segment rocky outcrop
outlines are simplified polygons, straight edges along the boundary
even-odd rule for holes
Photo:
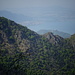
[[[49,42],[55,45],[60,44],[61,40],[63,40],[63,38],[57,35],[55,35],[51,32],[49,32],[43,35],[43,36],[48,39]]]

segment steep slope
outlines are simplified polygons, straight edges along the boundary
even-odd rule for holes
[[[49,36],[47,40],[45,37],[41,36],[34,32],[30,30],[26,27],[22,26],[18,24],[13,21],[10,20],[3,17],[0,17],[0,75],[74,75],[75,73],[75,51],[72,44],[66,39],[66,40],[60,37],[56,36],[51,33],[48,34]],[[61,43],[62,44],[57,45],[53,43],[57,43],[55,42]],[[50,38],[53,38],[53,41],[54,42],[50,42],[52,39],[50,41]],[[58,42],[58,40],[63,40],[61,41]]]
[[[9,75],[14,73],[14,75],[22,75],[20,74],[25,75],[25,73],[28,75],[30,75],[27,73],[31,73],[29,72],[31,69],[32,73],[34,70],[34,73],[38,73],[38,71],[45,73],[44,72],[44,71],[38,69],[37,67],[39,67],[39,65],[37,65],[40,62],[42,61],[40,57],[42,57],[41,53],[42,55],[46,49],[44,46],[46,46],[44,42],[46,42],[48,41],[44,39],[46,38],[42,38],[42,36],[40,36],[34,32],[30,30],[26,27],[20,26],[22,25],[17,24],[13,21],[7,19],[3,17],[0,17],[0,55],[1,53],[0,58],[1,58],[0,63],[1,67],[0,68],[0,74],[4,74],[7,75],[5,74]],[[34,67],[31,68],[30,68],[32,66]],[[33,66],[33,64],[35,64],[35,65]],[[27,71],[24,70],[29,70]],[[35,63],[37,63],[36,65]]]
[[[72,34],[70,38],[67,38],[67,39],[72,45],[75,50],[75,34],[73,34],[73,36]]]
[[[1,43],[3,47],[1,47],[2,49],[5,48],[10,49],[10,47],[12,52],[15,48],[16,48],[20,49],[17,51],[23,52],[23,53],[31,49],[32,51],[33,49],[32,48],[37,46],[38,42],[36,41],[41,40],[41,36],[40,36],[36,33],[30,30],[26,27],[20,26],[22,25],[17,24],[13,21],[11,21],[3,17],[1,17],[0,22],[1,20],[0,24],[1,22],[0,27],[0,36],[1,34],[0,39],[0,43]]]
[[[39,30],[37,33],[42,35],[46,33],[51,32],[55,35],[58,35],[64,38],[69,38],[71,35],[67,33],[56,30]]]
[[[61,37],[57,35],[53,35],[53,33],[49,32],[43,35],[43,36],[48,39],[49,42],[55,45],[57,45],[61,43],[61,41],[65,40]]]

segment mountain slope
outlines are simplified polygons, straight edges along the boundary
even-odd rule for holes
[[[53,35],[53,33],[49,32],[45,34],[44,33],[43,37],[47,38],[49,42],[56,45],[61,43],[62,40],[65,40],[63,38],[57,35]]]
[[[56,30],[39,30],[37,33],[42,35],[46,33],[51,32],[55,35],[58,35],[64,38],[69,38],[71,35],[67,33]]]
[[[73,34],[73,36],[72,34],[70,38],[67,38],[67,39],[72,45],[75,50],[75,34]]]
[[[10,11],[0,11],[0,16],[3,16],[9,19],[14,20],[18,23],[25,22],[23,21],[28,21],[32,20],[32,17],[22,15],[22,14],[11,13]]]
[[[54,38],[58,39],[63,40],[58,42],[62,44],[57,45],[52,42],[48,41],[50,40],[50,38],[46,39],[45,37],[41,36],[34,32],[30,30],[26,27],[22,26],[18,24],[13,21],[10,20],[3,17],[0,17],[0,75],[74,75],[75,73],[75,51],[73,46],[69,40],[68,39],[64,39],[59,37],[57,37],[54,35],[49,33],[49,36],[53,38],[54,37],[53,41],[54,40],[55,42]],[[57,40],[56,40],[57,42],[59,41]]]

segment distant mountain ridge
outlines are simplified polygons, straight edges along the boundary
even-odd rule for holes
[[[9,11],[3,10],[1,11],[0,12],[0,16],[5,17],[9,19],[14,20],[16,22],[21,23],[19,22],[30,21],[32,18],[31,17],[20,14],[13,13]]]
[[[51,32],[55,35],[58,35],[64,38],[69,38],[71,35],[68,33],[63,32],[56,30],[40,30],[36,32],[41,35],[42,35],[46,33]]]

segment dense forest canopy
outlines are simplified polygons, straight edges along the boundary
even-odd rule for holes
[[[44,35],[39,35],[33,31],[29,30],[28,28],[16,23],[15,22],[3,17],[0,17],[0,75],[75,75],[75,34],[70,37],[71,38],[63,39],[62,37],[54,35],[55,34],[49,33],[48,33]]]

